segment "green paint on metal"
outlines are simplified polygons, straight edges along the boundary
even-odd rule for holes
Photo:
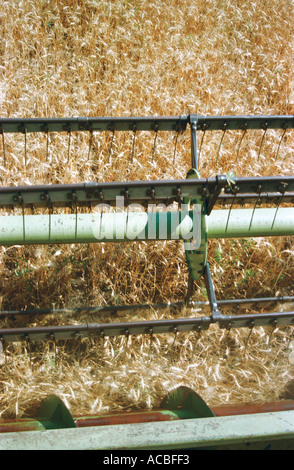
[[[190,418],[200,418],[213,417],[214,415],[213,411],[212,411],[201,397],[193,390],[188,387],[184,386],[180,386],[170,392],[164,399],[161,404],[161,408],[169,410],[179,414],[177,415],[180,417],[186,416]]]
[[[76,426],[75,422],[70,412],[61,399],[55,395],[51,395],[44,399],[41,404],[37,413],[37,419],[42,425],[46,429],[75,428]]]
[[[190,275],[193,280],[199,279],[203,273],[204,268],[206,264],[207,254],[207,248],[208,238],[206,222],[205,213],[205,206],[201,197],[193,199],[184,198],[184,203],[192,205],[201,204],[201,225],[200,246],[194,247],[192,241],[184,242],[185,253]],[[187,175],[187,179],[200,179],[200,176],[197,170],[191,169]]]

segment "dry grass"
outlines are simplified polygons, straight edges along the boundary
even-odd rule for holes
[[[193,1],[73,1],[68,0],[41,2],[36,0],[20,1],[3,2],[1,13],[1,58],[0,104],[2,117],[108,116],[204,114],[293,114],[293,1],[258,2],[203,0]],[[30,352],[25,345],[11,345],[5,352],[0,370],[0,417],[22,416],[49,393],[56,393],[65,400],[73,414],[94,414],[102,411],[156,406],[169,389],[179,384],[191,385],[211,405],[229,402],[274,400],[281,395],[284,385],[294,374],[288,359],[291,327],[282,328],[272,333],[266,328],[254,329],[247,345],[248,330],[224,332],[212,327],[199,338],[192,334],[178,335],[176,343],[168,336],[155,337],[150,351],[149,337],[132,338],[126,349],[125,338],[108,339],[103,346],[99,341],[52,345],[33,345]],[[182,300],[187,290],[187,272],[182,245],[175,242],[142,243],[120,245],[21,247],[2,248],[0,255],[1,271],[0,292],[2,309],[54,306],[58,307],[170,301]],[[160,132],[154,149],[154,136],[138,133],[132,156],[132,133],[116,135],[94,133],[89,154],[89,138],[88,134],[72,135],[69,149],[67,135],[51,135],[47,145],[46,136],[28,135],[26,153],[23,135],[5,135],[5,156],[0,154],[1,184],[28,184],[46,182],[110,181],[128,179],[184,178],[190,164],[189,132],[177,136]],[[278,239],[209,241],[209,257],[219,298],[271,295],[293,295],[293,237],[283,237]],[[201,175],[206,176],[233,170],[238,176],[293,174],[293,134],[286,133],[277,158],[276,153],[281,132],[268,131],[258,159],[262,132],[249,133],[243,139],[237,162],[236,155],[241,134],[226,133],[216,162],[221,133],[205,134],[201,148]],[[38,318],[38,324],[83,321],[84,318]],[[199,297],[204,294],[200,284]],[[154,311],[155,318],[163,314]],[[130,168],[130,155],[134,163]]]

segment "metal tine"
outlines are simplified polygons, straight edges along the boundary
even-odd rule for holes
[[[227,332],[226,334],[225,341],[229,341],[228,340],[230,336],[231,330],[233,325],[232,321],[231,323],[230,321],[226,327]],[[223,355],[226,356],[226,353]]]
[[[236,195],[237,194],[235,194],[231,204],[230,207],[227,219],[225,230],[225,232],[227,232],[229,221],[232,209]]]
[[[190,118],[190,136],[191,142],[190,140],[191,150],[191,168],[197,170],[198,170],[198,159],[197,138],[197,128],[198,116],[196,115],[191,115]]]
[[[6,158],[5,143],[4,133],[2,129],[1,131],[2,137],[2,141],[3,157],[3,163],[5,169],[6,166]]]
[[[30,338],[28,334],[26,334],[24,339],[25,339],[26,344],[29,355],[30,367],[32,367],[31,352],[31,342]]]
[[[292,330],[290,334],[289,335],[288,339],[287,348],[291,347],[290,346],[291,340],[292,342],[292,338],[294,335],[294,328],[292,328]]]
[[[268,129],[268,125],[267,121],[264,125],[264,131],[261,141],[259,148],[257,161],[259,161],[261,150],[265,137],[266,133]]]
[[[4,357],[4,362],[6,365],[7,359],[5,352],[5,342],[3,338],[0,338],[0,367],[3,363],[3,359]]]
[[[51,338],[54,348],[54,362],[56,366],[57,363],[57,348],[56,339],[54,333],[51,333],[50,336],[50,340]]]
[[[48,229],[49,231],[49,241],[51,241],[51,232],[52,216],[51,218],[52,212],[52,205],[49,205],[49,213],[48,211],[49,219],[49,225],[48,223],[49,227]]]
[[[50,161],[49,160],[49,150],[50,140],[50,136],[48,128],[46,130],[46,137],[47,135],[46,144],[46,162]]]
[[[25,168],[27,165],[27,131],[25,127],[24,126],[24,131],[23,129],[24,134],[25,148],[24,154]]]
[[[113,146],[115,134],[115,129],[113,126],[112,131],[112,136],[109,149],[108,154],[108,165],[111,161],[111,159]]]
[[[177,142],[178,144],[179,131],[180,133],[179,129],[177,129],[175,135],[175,143],[174,147],[173,162],[173,167],[175,164],[176,158]]]
[[[281,204],[283,199],[283,194],[285,193],[287,185],[287,183],[283,183],[282,182],[280,191],[282,195],[282,197],[280,198],[279,198],[276,210],[274,216],[273,221],[271,226],[271,230],[273,229],[275,222],[278,211],[279,208]]]
[[[72,194],[71,211],[73,215],[74,212],[75,216],[75,241],[77,241],[77,230],[78,224],[77,219],[78,221],[77,205],[76,194],[74,191]]]
[[[279,153],[281,144],[287,130],[287,127],[285,127],[281,136],[278,146],[275,158],[275,162],[277,160]]]
[[[104,355],[105,351],[106,344],[104,331],[103,330],[99,333],[99,337],[101,340],[101,363],[103,364],[105,353]]]
[[[229,221],[233,205],[234,205],[235,199],[237,195],[238,189],[239,188],[235,186],[234,189],[234,196],[231,203],[229,211],[227,220],[225,230],[225,232],[227,232]]]
[[[224,138],[227,128],[227,123],[224,123],[223,128],[223,132],[220,142],[218,149],[217,155],[215,161],[215,165],[217,162],[219,157],[220,151]]]
[[[68,132],[68,149],[67,162],[68,164],[70,160],[70,156],[71,142],[71,129],[69,128],[67,132]]]
[[[149,329],[150,342],[149,345],[149,357],[150,361],[152,357],[153,347],[152,349],[153,343],[153,338],[154,332],[152,327],[150,328]]]
[[[48,194],[45,194],[45,199],[48,210],[49,221],[48,228],[48,232],[49,242],[51,239],[51,225],[52,221],[51,216],[53,211],[53,207],[52,203]]]
[[[110,336],[109,335],[106,343],[105,341],[105,347],[107,343],[109,347],[109,355],[107,356],[113,357],[112,355],[114,351],[114,345],[115,337]],[[126,354],[126,350],[121,354]]]
[[[93,129],[91,129],[89,133],[89,141],[88,156],[88,161],[90,160],[91,150],[92,150],[93,136]]]
[[[78,363],[80,363],[81,349],[81,337],[79,332],[75,332],[74,337],[76,343],[75,352],[77,352],[78,358]]]
[[[235,161],[234,163],[238,163],[237,162],[239,156],[240,148],[246,133],[247,133],[247,123],[245,123],[243,127],[243,132],[241,136],[237,150]]]
[[[136,137],[136,133],[137,129],[136,124],[134,124],[132,129],[133,131],[132,137],[131,154],[131,159],[130,157],[131,163],[133,163],[134,157],[135,145]]]
[[[229,322],[226,328],[227,330],[227,340],[228,338],[230,335],[230,334],[233,324],[232,322]]]
[[[104,349],[106,345],[105,340],[105,335],[103,330],[102,330],[100,331],[99,331],[97,336],[93,337],[95,351],[97,352],[97,357],[99,357],[99,350],[101,350],[101,352],[100,359],[102,364],[104,357]],[[98,341],[98,345],[97,349],[95,346],[97,340]]]
[[[203,143],[207,127],[207,125],[205,122],[202,129],[203,131],[202,136],[199,148],[198,155],[198,168],[200,168],[200,160],[202,148]]]
[[[262,186],[260,185],[258,185],[258,198],[256,200],[253,210],[252,215],[250,221],[249,227],[249,231],[250,231],[252,224],[254,215],[256,208],[256,207],[259,203],[260,201],[260,197]]]
[[[22,210],[23,226],[23,239],[25,243],[26,240],[26,236],[25,221],[25,215],[24,204],[22,200]]]
[[[178,332],[178,328],[176,325],[173,329],[174,336],[174,340],[172,346],[173,349],[175,346],[177,336]]]
[[[201,338],[203,331],[200,325],[197,327],[195,331],[197,336],[196,337],[196,343],[194,347],[193,346],[192,359],[193,361],[195,357],[200,357],[203,351],[203,349],[200,351],[196,351],[196,347]]]
[[[196,334],[197,332],[197,336],[198,340],[200,338],[202,333],[202,329],[200,325],[198,325],[195,330]]]
[[[277,329],[277,319],[275,319],[271,321],[271,325],[272,327],[269,337],[269,342],[271,341],[274,333]]]
[[[254,320],[251,320],[248,325],[248,326],[250,329],[250,330],[245,342],[244,354],[245,354],[248,346],[251,335],[252,335],[253,329],[255,325]]]
[[[271,231],[273,229],[275,222],[278,211],[281,201],[282,200],[279,200],[277,205],[273,220],[271,227]]]
[[[129,343],[130,333],[128,329],[125,330],[125,335],[126,341],[124,354],[125,356],[128,351],[129,347]]]
[[[154,162],[154,158],[155,154],[156,146],[158,134],[158,126],[159,128],[158,124],[155,124],[154,127],[155,134],[154,139],[152,151],[152,163]]]
[[[226,335],[224,341],[227,342],[230,336],[232,325],[233,327],[233,323],[231,322],[230,321],[226,327],[226,331],[227,329]],[[225,350],[224,355],[224,357],[227,357],[227,354]]]
[[[196,340],[196,344],[197,344],[200,338],[202,333],[202,329],[200,325],[198,325],[194,331],[195,331]],[[194,350],[194,346],[193,348],[193,353],[192,351],[193,357],[195,353]]]
[[[99,230],[98,239],[101,239],[101,237],[102,223],[104,211],[104,205],[102,205],[101,210],[99,213],[100,215],[99,220],[100,218],[99,223]]]

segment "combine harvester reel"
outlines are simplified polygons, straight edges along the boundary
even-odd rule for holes
[[[94,182],[0,187],[0,207],[5,211],[18,209],[18,215],[2,215],[0,221],[0,246],[19,245],[87,243],[168,240],[183,240],[189,273],[188,293],[182,302],[160,305],[127,305],[104,307],[88,307],[93,313],[127,311],[139,308],[169,308],[175,313],[174,319],[12,328],[0,328],[0,338],[4,349],[9,342],[36,341],[55,341],[72,338],[150,335],[206,330],[214,323],[225,329],[267,326],[294,325],[294,309],[268,312],[226,314],[222,310],[247,305],[251,308],[276,304],[293,303],[294,297],[273,297],[217,300],[207,256],[208,239],[294,236],[294,176],[288,175],[238,177],[231,172],[201,178],[199,162],[204,136],[215,131],[222,132],[217,158],[226,132],[237,131],[242,132],[236,155],[237,161],[243,139],[247,132],[261,130],[262,134],[257,160],[267,131],[273,130],[281,133],[276,152],[277,158],[284,135],[294,129],[294,116],[232,116],[206,117],[191,114],[187,116],[143,118],[104,118],[0,119],[0,127],[5,155],[4,139],[7,133],[23,133],[26,143],[27,133],[52,133],[67,132],[70,140],[71,133],[88,132],[91,141],[94,133],[108,133],[133,132],[135,138],[142,131],[154,133],[156,139],[158,131],[183,133],[189,129],[191,138],[191,167],[185,179],[136,181]],[[294,448],[294,403],[273,404],[272,408],[246,408],[235,410],[211,410],[194,391],[181,387],[168,395],[157,412],[122,414],[117,421],[115,416],[85,418],[84,425],[72,417],[57,397],[49,397],[41,407],[38,418],[0,425],[3,434],[0,439],[0,448],[27,448],[36,445],[30,429],[47,429],[38,440],[38,446],[45,448],[148,449],[182,449],[239,447],[250,448]],[[210,311],[208,315],[177,318],[176,312],[206,305],[193,299],[195,281],[204,279]],[[0,312],[1,317],[24,315],[51,314],[55,311],[49,308],[40,310],[18,310]],[[199,131],[203,134],[201,144],[196,144]],[[70,209],[71,213],[60,213],[61,208]],[[42,213],[27,214],[28,208]],[[160,205],[168,209],[164,211],[155,210]]]

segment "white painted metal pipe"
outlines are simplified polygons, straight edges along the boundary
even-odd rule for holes
[[[164,212],[150,213],[142,212],[118,213],[68,214],[0,216],[0,245],[87,243],[118,241],[151,240],[174,240],[179,239],[200,241],[201,216],[194,211],[189,213],[173,212]],[[278,209],[256,209],[253,213],[253,209],[215,210],[206,219],[208,238],[225,238],[283,236],[294,235],[294,208],[280,208]]]

